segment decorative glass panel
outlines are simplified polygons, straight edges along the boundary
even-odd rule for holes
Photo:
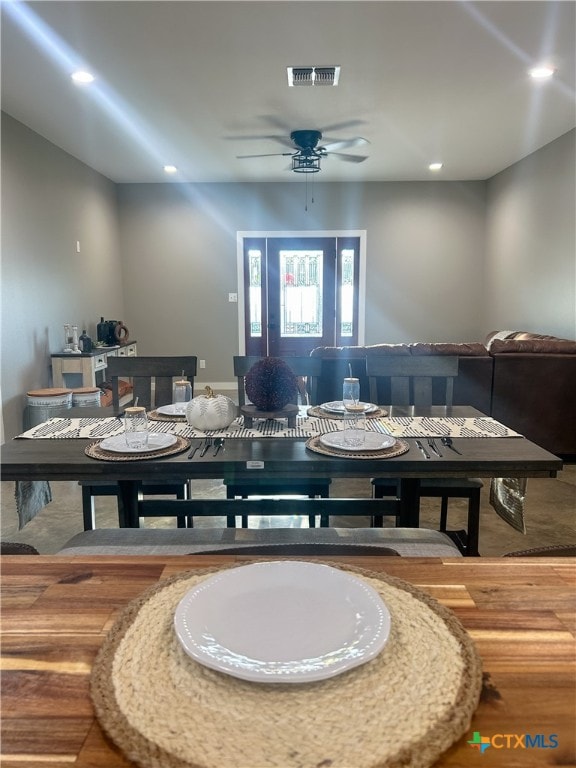
[[[349,337],[353,336],[354,299],[354,259],[355,253],[353,249],[342,249],[340,254],[341,260],[341,282],[340,289],[341,311],[341,326],[340,335],[343,337]]]
[[[280,250],[281,319],[280,326],[281,337],[321,337],[323,333],[322,324],[322,285],[323,251]]]
[[[262,303],[261,299],[262,293],[262,255],[260,250],[256,249],[248,249],[249,275],[249,301],[250,337],[262,337],[262,320],[261,313]]]

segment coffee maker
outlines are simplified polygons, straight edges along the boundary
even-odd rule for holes
[[[119,321],[113,320],[105,320],[103,316],[97,326],[97,340],[107,346],[115,346],[119,343],[116,337],[116,327],[119,323]]]

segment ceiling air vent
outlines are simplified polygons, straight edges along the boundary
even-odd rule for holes
[[[306,67],[288,67],[287,70],[289,86],[336,86],[339,80],[340,66],[318,66],[314,67],[308,66]]]

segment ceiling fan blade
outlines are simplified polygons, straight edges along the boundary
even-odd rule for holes
[[[236,141],[268,140],[276,142],[286,147],[293,148],[293,144],[286,136],[268,135],[233,135],[224,137],[225,140]]]
[[[293,153],[289,152],[287,153],[278,153],[260,154],[256,154],[236,156],[237,159],[245,159],[265,157],[288,156],[292,156]]]
[[[346,162],[360,163],[368,159],[368,156],[360,156],[356,155],[346,154],[335,152],[329,152],[327,156],[334,156]]]
[[[365,124],[365,121],[357,119],[355,119],[328,126],[322,127],[322,133],[325,134],[332,131],[338,131],[343,130]]]
[[[337,141],[327,144],[323,145],[322,149],[328,152],[332,152],[334,150],[359,146],[370,143],[368,140],[362,137],[355,137],[350,139]]]
[[[288,136],[293,128],[290,123],[288,123],[281,119],[273,115],[261,115],[258,117],[271,125],[283,131]]]

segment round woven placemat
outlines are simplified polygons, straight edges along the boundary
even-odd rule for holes
[[[98,719],[107,733],[130,759],[147,768],[297,768],[304,766],[339,768],[427,768],[468,730],[478,702],[481,686],[481,661],[469,636],[454,615],[421,590],[399,579],[348,566],[343,569],[358,575],[380,593],[390,611],[392,624],[389,641],[376,659],[330,679],[302,684],[262,684],[241,680],[202,666],[185,654],[172,627],[176,607],[187,591],[220,568],[181,573],[157,584],[127,606],[115,622],[97,656],[91,677],[91,694]]]
[[[395,443],[389,448],[356,452],[346,449],[341,450],[336,448],[328,447],[321,443],[321,436],[316,436],[309,438],[306,442],[306,447],[311,451],[322,454],[341,458],[368,459],[381,459],[390,458],[401,455],[409,450],[410,446],[407,442],[401,439],[396,439]]]
[[[324,409],[319,406],[312,406],[307,409],[307,414],[314,417],[338,420],[344,419],[344,414],[324,410]],[[376,410],[369,413],[364,414],[367,419],[383,417],[388,416],[388,410],[378,407]]]
[[[150,420],[162,422],[186,422],[186,416],[174,414],[175,415],[167,415],[159,413],[157,410],[153,410],[147,413],[148,419]]]
[[[176,436],[176,443],[165,448],[136,453],[121,453],[104,450],[100,446],[101,441],[96,441],[89,444],[85,449],[85,454],[92,458],[109,461],[137,461],[152,458],[157,458],[177,454],[187,449],[190,445],[191,441],[180,436]]]

